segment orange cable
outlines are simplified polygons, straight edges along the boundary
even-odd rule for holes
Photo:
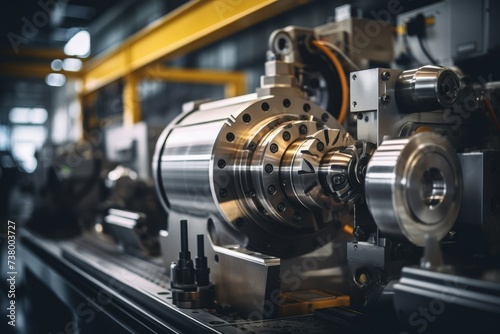
[[[485,97],[483,97],[483,99],[485,106],[486,106],[493,121],[493,122],[498,130],[500,130],[500,123],[497,118],[494,110],[489,100]]]
[[[331,60],[335,67],[339,75],[342,91],[342,102],[340,112],[338,119],[338,122],[341,123],[344,121],[347,115],[347,110],[349,95],[349,90],[347,82],[345,73],[340,62],[333,52],[331,52],[329,48],[325,46],[322,42],[317,40],[313,40],[312,43],[319,49]]]

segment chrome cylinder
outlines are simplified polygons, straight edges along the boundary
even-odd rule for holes
[[[408,70],[401,73],[396,84],[396,93],[395,91],[397,105],[400,110],[407,113],[424,112],[450,108],[457,102],[460,90],[460,80],[456,73],[449,69],[442,67],[429,65],[421,67],[417,69]]]
[[[409,138],[389,140],[384,141],[378,148],[369,162],[367,168],[365,187],[366,200],[375,222],[382,232],[397,236],[403,236],[416,245],[423,246],[425,241],[425,235],[429,234],[438,239],[443,238],[449,231],[453,225],[459,213],[462,191],[462,177],[458,159],[451,145],[445,138],[433,133],[422,133]]]

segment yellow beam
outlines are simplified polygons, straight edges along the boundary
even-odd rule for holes
[[[45,78],[48,74],[53,73],[60,73],[65,75],[69,78],[78,78],[82,76],[78,72],[58,71],[56,72],[51,69],[50,64],[23,63],[0,63],[0,76],[19,77],[41,78]]]
[[[246,94],[246,76],[244,72],[214,70],[196,69],[168,68],[158,64],[155,66],[149,66],[139,72],[142,80],[157,79],[168,81],[186,83],[195,83],[215,85],[224,85],[226,98]]]
[[[241,30],[291,8],[305,3],[311,0],[194,0],[165,16],[127,40],[116,49],[101,56],[96,57],[88,61],[85,65],[84,71],[83,93],[87,94],[109,83],[125,76],[154,62],[187,53]]]
[[[124,125],[132,125],[140,121],[142,117],[141,112],[141,108],[139,95],[138,88],[138,79],[136,74],[132,73],[125,76],[125,84],[123,90],[123,121]]]

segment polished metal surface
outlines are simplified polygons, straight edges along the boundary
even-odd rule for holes
[[[312,250],[315,244],[306,240],[313,240],[322,233],[335,234],[339,228],[336,215],[343,205],[329,190],[322,187],[318,177],[319,165],[323,156],[331,150],[352,145],[354,141],[337,122],[320,108],[299,96],[291,95],[284,97],[279,95],[258,97],[253,95],[237,99],[201,104],[198,109],[184,113],[170,126],[166,129],[159,142],[153,165],[156,182],[165,207],[169,210],[191,215],[216,217],[215,222],[232,226],[234,234],[244,234],[251,248],[264,251],[268,254],[288,257]],[[296,250],[292,253],[288,252],[291,244]],[[289,93],[294,94],[296,90],[289,87]]]
[[[399,77],[396,86],[396,98],[398,106],[402,112],[408,113],[415,112],[423,112],[432,111],[445,108],[449,108],[453,106],[458,98],[460,90],[460,79],[452,70],[443,67],[428,65],[415,69],[402,72]]]
[[[458,215],[462,191],[462,176],[459,162],[452,147],[445,139],[434,133],[422,133],[409,138],[386,140],[379,147],[368,164],[366,176],[366,198],[368,206],[378,227],[384,232],[392,235],[405,237],[416,245],[424,245],[425,235],[430,234],[439,240],[446,235],[453,225]]]

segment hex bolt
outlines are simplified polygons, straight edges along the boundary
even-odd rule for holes
[[[270,164],[266,164],[265,167],[265,172],[270,174],[271,173],[273,172],[273,166]]]
[[[289,132],[288,131],[284,131],[282,136],[283,140],[287,141],[290,140],[291,136]]]
[[[386,94],[383,94],[381,97],[381,102],[384,104],[388,104],[391,100],[390,96]]]
[[[323,151],[324,147],[324,143],[320,141],[318,141],[316,145],[316,147],[318,150],[319,151]]]
[[[308,130],[307,126],[303,124],[301,126],[300,124],[299,131],[302,134],[306,134]]]
[[[389,72],[385,71],[381,73],[381,79],[384,81],[386,81],[390,79],[391,75]]]
[[[284,203],[280,202],[277,206],[278,211],[280,212],[284,212],[286,209],[286,205]]]
[[[226,165],[226,161],[223,159],[219,159],[221,160],[218,160],[217,164],[219,168],[223,169]]]
[[[270,150],[273,154],[274,153],[278,152],[278,145],[274,143],[270,145]]]

